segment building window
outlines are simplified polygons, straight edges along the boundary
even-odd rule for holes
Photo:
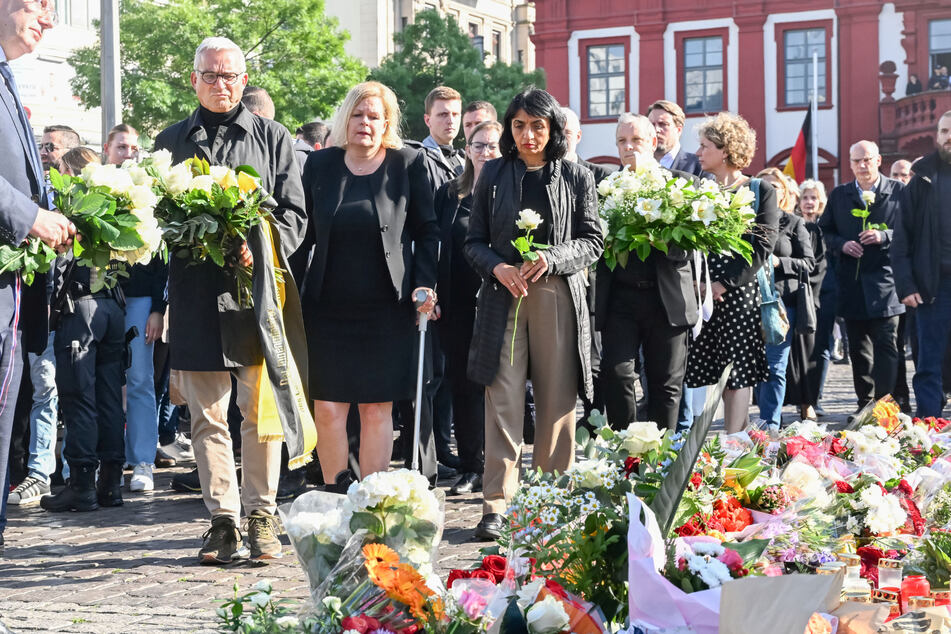
[[[64,24],[72,24],[71,0],[56,0],[55,5],[59,23]]]
[[[685,95],[684,106],[685,113],[702,113],[717,112],[724,109],[723,52],[724,54],[723,38],[719,36],[711,37],[685,38],[683,42],[684,74],[683,78]]]
[[[936,68],[942,66],[951,68],[951,19],[943,19],[929,21],[929,54],[931,65],[928,73],[933,75]]]
[[[502,53],[502,32],[493,29],[492,34],[492,52],[494,56],[496,61],[500,61]]]
[[[484,54],[484,38],[479,33],[479,25],[473,22],[469,22],[468,27],[468,31],[471,44],[480,52]]]
[[[782,38],[784,74],[783,81],[783,102],[786,107],[807,106],[811,99],[813,82],[813,53],[817,53],[818,63],[818,104],[826,104],[826,78],[827,32],[825,28],[809,28],[785,30]]]
[[[587,51],[587,90],[588,118],[604,117],[614,117],[624,112],[626,104],[626,63],[625,46],[621,44],[599,46],[588,46]]]

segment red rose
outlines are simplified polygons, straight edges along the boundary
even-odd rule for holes
[[[414,623],[404,628],[397,630],[400,634],[415,634],[420,631],[419,625]]]
[[[341,622],[341,626],[343,630],[355,630],[361,634],[365,634],[379,628],[380,624],[378,620],[362,615],[345,617]]]
[[[469,578],[476,579],[483,579],[488,580],[494,583],[498,583],[494,574],[488,571],[482,569],[478,569],[473,571],[472,570]]]
[[[832,439],[829,450],[829,453],[833,455],[839,455],[844,453],[848,451],[848,447],[844,439],[839,437],[835,437],[837,438]]]
[[[839,493],[849,494],[854,493],[854,489],[849,483],[845,481],[840,480],[836,482],[836,486]]]
[[[695,489],[700,487],[702,483],[702,477],[699,472],[695,472],[690,479],[690,483]]]
[[[642,459],[629,456],[625,459],[624,466],[626,476],[629,477],[638,470],[641,460]]]
[[[506,571],[508,567],[506,558],[499,555],[488,555],[483,560],[482,565],[482,569],[491,573],[492,573],[497,584],[505,578]]]
[[[545,588],[560,598],[565,599],[569,599],[568,594],[562,585],[550,578],[545,580]]]
[[[460,579],[467,579],[472,577],[471,571],[455,569],[449,572],[447,579],[447,588],[451,588],[455,580]]]
[[[902,478],[899,483],[897,490],[909,497],[913,496],[914,492],[909,483],[903,478]]]

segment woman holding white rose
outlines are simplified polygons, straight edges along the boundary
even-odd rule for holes
[[[556,100],[544,90],[528,88],[513,99],[505,114],[500,144],[502,158],[487,163],[475,188],[465,256],[482,278],[468,366],[469,379],[485,386],[485,464],[483,517],[475,531],[477,539],[497,539],[503,527],[503,514],[517,487],[526,381],[531,378],[535,391],[536,423],[533,467],[564,473],[573,463],[576,397],[580,380],[589,399],[593,392],[589,353],[590,336],[586,291],[586,269],[598,260],[604,245],[597,209],[593,175],[585,168],[563,159],[567,150],[565,119]]]

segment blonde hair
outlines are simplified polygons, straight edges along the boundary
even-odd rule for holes
[[[817,216],[821,216],[824,211],[828,200],[826,190],[823,182],[811,179],[803,181],[799,186],[800,192],[800,201],[807,191],[814,191],[818,200],[818,207],[816,213]]]
[[[721,112],[713,117],[708,118],[698,127],[698,135],[706,139],[725,152],[725,159],[732,167],[743,170],[750,165],[756,149],[756,134],[743,117],[729,112]]]
[[[379,97],[383,103],[385,120],[388,124],[382,139],[382,147],[389,149],[400,149],[404,145],[399,134],[400,118],[401,114],[396,95],[390,88],[381,83],[374,81],[367,81],[354,86],[348,93],[335,114],[331,128],[331,142],[334,146],[345,149],[348,143],[347,134],[349,120],[356,107],[365,99],[373,97]]]
[[[768,181],[773,185],[777,192],[778,197],[777,206],[787,213],[794,213],[796,193],[792,190],[785,174],[776,167],[768,167],[756,174],[756,178],[761,178]]]

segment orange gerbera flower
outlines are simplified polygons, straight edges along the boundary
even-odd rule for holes
[[[394,565],[399,563],[399,555],[385,544],[373,543],[364,546],[362,552],[368,563],[373,562],[379,564],[392,564]]]

